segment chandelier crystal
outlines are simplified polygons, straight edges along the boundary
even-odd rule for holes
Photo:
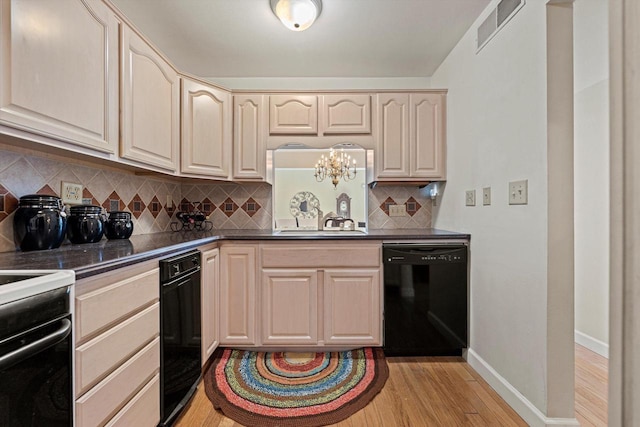
[[[351,158],[351,156],[345,153],[343,149],[338,152],[331,148],[328,156],[322,155],[315,166],[315,171],[314,175],[317,181],[320,182],[329,177],[336,190],[340,179],[342,178],[345,182],[355,178],[356,174],[356,160]]]

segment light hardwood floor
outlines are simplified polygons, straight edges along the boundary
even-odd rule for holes
[[[336,427],[453,426],[465,425],[476,426],[523,426],[527,425],[462,358],[449,357],[445,358],[416,357],[412,358],[388,358],[389,378],[384,388],[369,405],[349,418],[335,425]],[[576,345],[576,415],[582,426],[606,426],[607,359]],[[238,427],[241,426],[214,409],[204,391],[202,382],[190,405],[177,423],[177,427]]]

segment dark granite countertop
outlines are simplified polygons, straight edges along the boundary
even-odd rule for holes
[[[127,240],[103,240],[97,243],[76,245],[66,244],[56,249],[40,251],[23,252],[19,251],[0,253],[0,270],[33,269],[70,269],[76,271],[76,278],[79,279],[151,259],[189,250],[203,245],[223,240],[327,240],[331,239],[348,240],[428,240],[469,239],[470,235],[435,229],[397,229],[395,230],[369,230],[368,234],[354,235],[342,235],[338,233],[329,235],[320,235],[311,233],[307,235],[272,232],[272,230],[215,230],[208,232],[171,232],[133,236]]]

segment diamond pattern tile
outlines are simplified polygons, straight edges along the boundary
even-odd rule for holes
[[[230,217],[238,210],[238,206],[231,198],[227,198],[218,208],[225,214],[229,217]]]
[[[98,201],[87,188],[83,188],[83,192],[82,197],[84,199],[91,199],[90,205],[100,205],[100,203]]]
[[[106,199],[102,204],[102,207],[106,209],[109,212],[118,211],[122,211],[127,207],[119,195],[114,190]]]
[[[250,198],[246,200],[246,202],[242,205],[242,209],[246,212],[249,217],[253,217],[261,208],[260,204],[253,199],[254,198]]]
[[[392,205],[396,204],[396,203],[391,197],[387,197],[387,199],[380,205],[380,209],[386,213],[388,216],[389,214],[389,206]]]
[[[411,197],[405,203],[407,212],[410,216],[414,216],[422,206],[421,204],[412,197]]]
[[[0,184],[0,221],[4,220],[5,218],[17,209],[18,205],[18,199],[5,188]]]
[[[205,198],[201,203],[199,207],[200,211],[206,215],[207,217],[217,209],[215,205],[209,198]]]
[[[49,185],[45,185],[37,191],[37,194],[44,195],[55,196],[59,196],[56,192],[56,191],[52,189]]]
[[[159,214],[162,210],[162,205],[158,199],[155,195],[151,200],[148,206],[149,211],[150,211],[154,218],[157,218]]]
[[[140,218],[146,207],[140,196],[136,194],[129,204],[128,207],[129,210],[133,215],[136,219]],[[150,229],[150,225],[154,221],[149,221],[149,228],[146,230]]]

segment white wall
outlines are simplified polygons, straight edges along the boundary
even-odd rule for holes
[[[609,294],[609,99],[608,0],[579,0],[574,3],[575,119],[575,311],[576,341],[604,355],[608,355]]]
[[[548,245],[547,158],[546,0],[530,0],[477,55],[475,48],[475,30],[486,15],[485,11],[432,77],[432,88],[448,88],[448,147],[447,160],[448,180],[440,202],[433,210],[434,227],[471,233],[470,360],[511,405],[531,424],[548,423],[547,410],[553,388],[549,376],[550,352],[548,311],[547,264]],[[508,206],[508,181],[528,179],[529,203],[524,206]],[[480,196],[483,186],[492,188],[492,205],[464,207],[464,191],[475,189]],[[572,424],[573,410],[572,405],[559,415],[556,406],[553,416]],[[573,367],[570,360],[564,370],[570,372]],[[566,339],[573,342],[569,329]],[[570,313],[572,301],[567,301]],[[496,0],[488,8],[496,7]]]

